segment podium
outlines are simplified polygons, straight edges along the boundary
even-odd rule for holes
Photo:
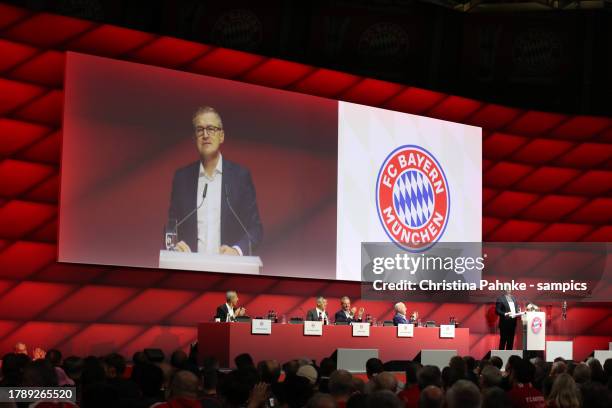
[[[233,273],[256,275],[260,274],[263,265],[261,259],[257,256],[235,256],[215,254],[211,254],[193,253],[161,250],[159,258],[159,268],[198,271],[214,272]]]
[[[545,350],[545,344],[546,316],[544,312],[526,312],[522,321],[523,325],[523,350],[536,351]]]

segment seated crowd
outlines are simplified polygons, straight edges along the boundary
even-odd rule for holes
[[[384,362],[371,358],[366,365],[366,375],[355,375],[337,368],[333,358],[326,358],[318,363],[307,359],[297,359],[280,364],[274,360],[254,362],[248,353],[236,357],[234,371],[221,371],[217,359],[207,357],[200,368],[196,363],[194,352],[191,356],[181,350],[175,351],[166,363],[162,354],[136,352],[129,366],[124,357],[115,353],[100,357],[63,357],[58,350],[43,351],[37,348],[33,359],[29,357],[24,344],[17,344],[15,352],[3,355],[0,387],[31,387],[70,386],[75,387],[77,397],[76,406],[84,408],[97,407],[206,407],[246,407],[379,408],[443,407],[460,408],[552,407],[557,408],[612,407],[612,358],[603,365],[593,357],[584,362],[576,363],[560,359],[550,364],[537,357],[529,360],[513,355],[502,369],[502,360],[497,357],[477,361],[471,357],[453,357],[443,370],[416,362]],[[72,407],[76,405],[68,403],[5,404],[0,403],[0,407]]]

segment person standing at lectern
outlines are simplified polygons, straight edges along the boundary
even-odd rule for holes
[[[343,296],[341,299],[341,310],[335,313],[335,323],[344,322],[348,323],[357,322],[361,322],[363,317],[364,312],[364,308],[360,307],[358,311],[356,307],[351,307],[351,299],[347,296]]]
[[[226,303],[217,307],[215,319],[219,319],[220,322],[229,322],[234,321],[236,317],[240,316],[244,316],[246,313],[246,309],[243,307],[237,307],[239,299],[236,291],[231,290],[226,292]]]
[[[307,311],[306,321],[323,321],[325,325],[329,324],[329,319],[326,311],[327,301],[323,296],[319,296],[316,300],[316,308]]]
[[[194,142],[199,155],[198,160],[176,171],[173,178],[168,221],[167,225],[176,226],[177,243],[174,249],[181,252],[193,252],[228,255],[252,255],[262,239],[263,231],[256,200],[256,193],[250,171],[246,168],[223,157],[220,149],[225,139],[225,130],[220,115],[213,107],[204,106],[197,109],[192,119],[194,130]]]
[[[504,294],[498,297],[496,303],[496,313],[499,317],[499,324],[500,336],[499,349],[502,350],[506,349],[511,350],[513,349],[513,345],[516,327],[516,317],[512,317],[510,316],[520,311],[520,309],[515,297],[512,294],[510,290],[506,290]]]

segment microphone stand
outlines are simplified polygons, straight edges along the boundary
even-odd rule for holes
[[[228,184],[225,184],[224,186],[226,202],[230,210],[235,218],[238,222],[245,234],[247,238],[248,244],[248,255],[251,256],[252,254],[252,238],[249,232],[240,218],[235,211],[231,205],[229,198]]]

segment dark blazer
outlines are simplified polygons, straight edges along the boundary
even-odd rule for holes
[[[505,313],[510,312],[510,307],[508,301],[506,300],[506,296],[505,294],[498,297],[496,301],[496,313],[499,317],[499,325],[513,323],[515,319],[504,315]],[[516,299],[513,295],[510,295],[514,303],[515,307],[515,311],[518,311],[518,305]]]
[[[361,322],[361,319],[347,317],[344,311],[345,310],[340,310],[334,314],[334,321],[337,322],[346,322],[350,323],[355,322]]]
[[[408,324],[409,322],[406,318],[398,313],[393,317],[393,323],[396,327],[399,324]]]
[[[232,213],[228,205],[228,200],[251,236],[251,246],[254,253],[263,236],[263,228],[261,223],[256,200],[256,193],[250,172],[245,168],[224,158],[222,164],[221,220],[220,237],[221,245],[236,246],[241,248],[243,255],[249,255],[249,248],[248,239],[236,218]],[[197,207],[200,198],[197,194],[200,160],[176,171],[174,176],[168,217],[179,221]],[[197,251],[197,211],[178,227],[178,241],[185,241],[193,252]]]
[[[216,310],[215,319],[219,318],[221,322],[226,322],[229,311],[227,304],[223,304],[219,306],[218,306]]]
[[[318,312],[316,308],[315,309],[311,309],[307,311],[306,321],[319,321]],[[330,323],[329,322],[329,317],[326,312],[327,317],[325,323],[326,324]]]

